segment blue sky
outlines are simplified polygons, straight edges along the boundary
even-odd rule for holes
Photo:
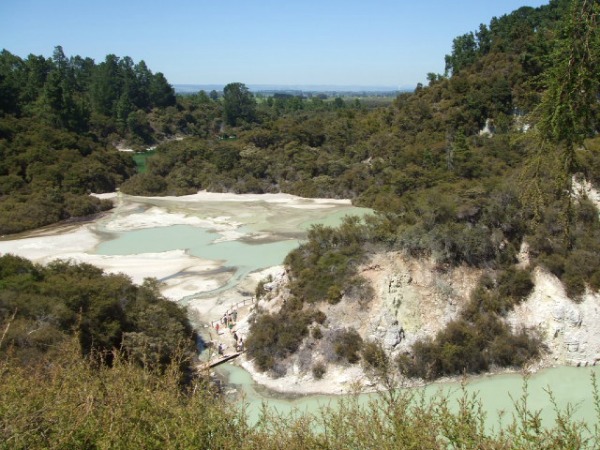
[[[163,72],[171,84],[222,84],[238,80],[247,84],[311,85],[413,86],[425,81],[427,72],[441,73],[444,69],[444,55],[450,52],[453,37],[476,29],[480,23],[488,23],[493,16],[500,16],[520,7],[547,4],[549,0],[369,0],[290,0],[284,1],[230,0],[226,2],[199,0],[142,1],[134,0],[109,0],[97,1],[75,0],[0,0],[0,47],[24,58],[29,54],[51,56],[55,45],[62,45],[66,55],[88,56],[100,63],[108,53],[131,57],[135,62],[144,59],[153,72]]]

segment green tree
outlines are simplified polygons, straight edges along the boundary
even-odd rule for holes
[[[597,1],[587,0],[577,0],[572,3],[570,15],[566,21],[556,50],[552,58],[553,63],[547,74],[548,87],[541,105],[542,114],[540,128],[544,138],[563,147],[563,166],[572,173],[574,165],[574,147],[581,145],[594,126],[595,110],[600,89],[600,34],[599,27],[600,5]]]
[[[223,91],[224,120],[228,124],[234,126],[239,125],[240,122],[252,122],[256,120],[256,102],[253,95],[243,83],[235,83],[227,84]]]
[[[470,32],[460,36],[456,37],[453,42],[451,55],[446,55],[445,60],[445,67],[446,75],[451,74],[455,74],[467,66],[473,63],[477,56],[478,48],[474,33]]]
[[[27,59],[24,62],[24,67],[26,80],[21,95],[21,102],[26,103],[33,103],[40,95],[52,66],[51,61],[46,59],[42,56],[29,55]]]
[[[584,139],[598,128],[598,96],[600,92],[600,34],[599,27],[600,5],[597,1],[587,0],[577,0],[572,2],[569,14],[565,20],[555,52],[552,56],[553,63],[546,75],[548,88],[540,105],[541,116],[540,129],[543,140],[558,149],[559,169],[557,176],[557,181],[561,191],[568,194],[563,196],[565,203],[565,239],[571,240],[570,227],[572,220],[572,175],[577,171],[576,150],[583,145]]]
[[[153,106],[160,107],[166,107],[175,105],[175,94],[172,87],[161,72],[157,72],[152,78],[150,86],[150,99]]]
[[[12,54],[6,50],[0,51],[0,113],[16,113],[19,108],[19,95],[23,80],[21,79],[22,73],[23,61],[17,56]]]
[[[107,116],[112,117],[116,111],[115,110],[121,88],[121,80],[119,76],[119,58],[113,54],[106,56],[105,61],[98,65],[95,69],[91,87],[92,101],[94,111]]]

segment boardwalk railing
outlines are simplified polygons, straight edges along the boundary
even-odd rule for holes
[[[255,297],[250,297],[252,298],[248,298],[236,303],[232,308],[232,310],[235,309],[239,309],[237,308],[242,307],[249,303],[254,304],[256,301]]]
[[[231,314],[235,311],[242,307],[244,307],[249,304],[254,305],[257,301],[255,297],[250,297],[252,298],[247,298],[234,304],[225,312],[225,316],[229,316]],[[211,321],[211,327],[213,327],[214,328],[216,324],[222,324],[221,320],[216,320],[218,321]]]

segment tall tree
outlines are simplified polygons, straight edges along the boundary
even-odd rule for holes
[[[252,122],[256,119],[256,102],[253,95],[243,83],[236,82],[226,85],[223,91],[224,118],[226,123],[233,126],[238,125],[241,121]]]
[[[75,70],[72,65],[70,60],[65,56],[61,46],[57,46],[54,51],[52,59],[52,65],[43,87],[40,106],[48,114],[46,118],[50,120],[54,125],[77,131],[81,131],[86,128],[88,113],[88,109],[85,101],[81,96],[76,81]]]
[[[35,101],[40,96],[53,63],[42,56],[37,56],[30,54],[24,62],[25,78],[21,95],[21,102],[27,104]]]
[[[138,108],[145,110],[149,108],[150,104],[150,86],[152,79],[152,72],[148,68],[144,60],[142,60],[137,64],[135,65],[134,70],[136,77],[138,90],[137,91],[137,97],[135,102]]]
[[[117,101],[118,101],[121,89],[121,80],[119,76],[119,59],[114,53],[106,56],[105,61],[98,65],[95,70],[91,88],[92,99],[94,111],[109,117],[114,116]]]
[[[477,43],[473,33],[469,32],[461,36],[456,37],[453,42],[451,55],[446,55],[445,60],[445,67],[446,75],[451,74],[455,74],[465,67],[473,63],[477,57],[478,51]]]
[[[0,51],[0,113],[16,113],[19,109],[19,96],[22,84],[23,62],[19,57],[12,54],[6,50]]]
[[[152,78],[150,86],[150,98],[152,106],[159,107],[175,106],[176,100],[174,90],[161,72],[157,72]]]
[[[573,0],[569,14],[564,21],[552,60],[553,63],[546,74],[547,88],[539,108],[541,117],[539,126],[542,140],[542,148],[549,147],[556,150],[555,154],[558,158],[557,189],[565,200],[564,225],[566,240],[569,241],[570,227],[572,219],[572,177],[577,170],[576,157],[576,150],[583,145],[585,138],[598,129],[598,97],[600,93],[600,33],[599,29],[600,3],[596,0]]]

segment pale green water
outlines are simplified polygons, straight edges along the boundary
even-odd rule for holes
[[[530,411],[539,411],[544,426],[552,426],[556,416],[547,392],[551,390],[559,409],[565,409],[568,403],[577,408],[570,418],[591,423],[597,422],[592,395],[591,373],[600,376],[600,367],[557,367],[543,370],[530,376],[527,381],[527,404]],[[286,399],[255,384],[245,370],[230,364],[226,364],[217,369],[228,379],[228,383],[237,389],[238,393],[243,395],[243,402],[247,407],[248,418],[252,424],[258,420],[263,403],[283,415],[294,413],[318,413],[321,408],[328,406],[334,407],[347,396],[321,395],[312,395],[291,399]],[[504,374],[469,378],[465,391],[471,396],[474,392],[482,403],[483,410],[486,415],[486,424],[489,430],[498,430],[500,424],[504,427],[511,423],[515,411],[514,402],[519,400],[523,393],[524,379],[520,374]],[[449,397],[452,406],[457,406],[457,400],[463,396],[460,383],[436,383],[417,390],[423,390],[426,400],[441,394]],[[376,399],[376,394],[359,394],[357,398],[360,405],[367,405],[369,401]]]
[[[195,298],[205,295],[218,293],[234,287],[248,274],[255,271],[281,264],[288,253],[299,245],[299,240],[291,239],[273,242],[249,243],[237,240],[233,241],[213,242],[221,236],[214,232],[201,228],[188,225],[175,225],[173,226],[144,229],[115,233],[115,238],[100,244],[96,250],[97,254],[106,255],[123,255],[162,252],[178,249],[184,249],[189,254],[198,258],[212,260],[221,262],[224,268],[235,268],[235,274],[226,284],[213,291],[193,294]],[[187,304],[190,298],[181,300],[181,304]]]
[[[270,233],[276,242],[260,242],[251,244],[241,241],[213,242],[221,236],[206,229],[185,225],[136,230],[112,234],[113,238],[100,244],[97,249],[97,254],[110,255],[124,255],[184,249],[198,258],[220,261],[224,267],[236,269],[236,273],[220,291],[235,287],[239,280],[252,271],[281,264],[287,253],[299,245],[298,239],[285,239],[286,235],[300,235],[313,224],[320,223],[333,226],[339,223],[344,216],[350,213],[364,214],[367,210],[358,210],[350,208],[319,212],[287,209],[279,209],[275,206],[257,203],[243,206],[232,204],[227,214],[246,224],[242,231]],[[542,371],[529,379],[529,391],[528,406],[534,410],[540,410],[544,423],[551,424],[554,414],[545,389],[550,387],[560,408],[564,408],[568,402],[578,407],[572,418],[579,420],[595,421],[595,416],[591,392],[590,373],[600,374],[600,368],[582,368],[561,367]],[[293,411],[316,413],[321,407],[336,404],[343,396],[305,396],[290,400],[254,384],[247,372],[233,365],[225,365],[218,369],[227,376],[228,382],[244,394],[244,401],[248,406],[249,420],[256,421],[263,403],[283,414]],[[487,416],[488,426],[498,428],[498,411],[505,411],[503,425],[510,422],[514,411],[512,398],[516,400],[522,394],[523,380],[519,375],[496,375],[471,379],[467,387],[468,393],[477,392]],[[460,387],[457,383],[434,384],[424,388],[427,398],[436,395],[440,389],[454,400],[460,396]],[[197,211],[198,215],[221,215],[226,208],[222,205],[213,212],[214,205],[204,206]],[[373,395],[364,394],[357,397],[363,405],[372,399]]]
[[[204,259],[223,261],[225,266],[244,267],[250,271],[281,264],[286,254],[298,246],[298,240],[286,240],[275,242],[250,244],[242,241],[213,242],[220,237],[220,234],[201,228],[188,225],[176,225],[172,226],[144,229],[115,233],[115,238],[100,244],[95,253],[103,255],[123,255],[162,252],[178,249],[185,249],[189,254]]]
[[[177,225],[107,233],[111,237],[97,246],[96,253],[102,255],[129,255],[147,253],[156,253],[179,249],[199,258],[221,262],[223,269],[234,270],[234,274],[224,285],[212,291],[196,293],[179,301],[185,305],[192,299],[220,293],[236,287],[239,282],[251,272],[282,264],[286,255],[300,244],[297,238],[302,238],[311,225],[318,224],[334,226],[340,223],[344,217],[351,214],[362,216],[373,211],[368,209],[342,206],[329,209],[307,209],[286,207],[261,201],[237,203],[196,203],[188,204],[156,199],[146,200],[147,203],[168,209],[172,207],[179,212],[183,211],[198,217],[216,217],[225,215],[245,225],[236,231],[243,233],[266,235],[266,239],[259,241],[247,241],[241,240],[214,242],[222,236],[209,229],[188,225]]]

